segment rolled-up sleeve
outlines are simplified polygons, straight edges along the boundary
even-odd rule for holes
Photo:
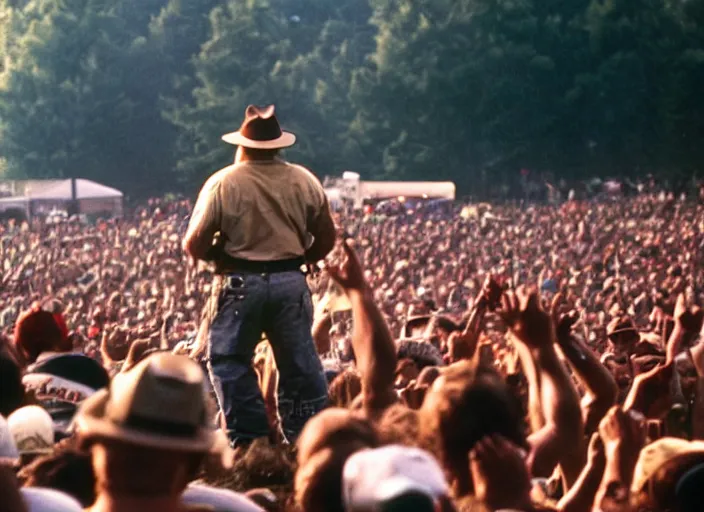
[[[192,256],[202,259],[211,245],[215,233],[220,230],[221,213],[222,209],[221,200],[221,181],[222,175],[218,173],[210,178],[202,188],[191,216],[186,236],[184,240],[184,247]]]
[[[308,227],[309,232],[313,237],[313,244],[307,248],[307,252],[306,256],[309,261],[317,261],[323,259],[334,247],[336,235],[336,228],[332,216],[328,200],[322,185],[316,182],[313,193],[313,199],[310,211],[309,210]]]

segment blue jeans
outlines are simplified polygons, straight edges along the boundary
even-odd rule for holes
[[[279,374],[278,404],[284,434],[291,443],[297,438],[306,421],[325,407],[328,400],[327,384],[312,336],[313,306],[310,292],[302,271],[265,274],[240,273],[231,275],[234,286],[225,285],[219,299],[217,314],[211,324],[209,343],[209,368],[212,382],[217,394],[220,408],[226,420],[229,438],[233,445],[269,435],[269,428],[265,408],[256,373],[251,364],[256,346],[261,340],[262,333],[266,334],[273,351]]]

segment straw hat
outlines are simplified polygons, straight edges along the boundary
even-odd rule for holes
[[[221,431],[216,431],[207,419],[206,396],[203,371],[197,363],[184,356],[179,356],[168,353],[157,353],[140,362],[130,371],[117,375],[108,389],[101,390],[84,402],[76,415],[75,424],[78,432],[84,442],[96,439],[112,439],[146,447],[178,451],[223,453],[227,447],[227,438]]]
[[[274,105],[261,108],[250,104],[246,109],[245,118],[239,130],[239,131],[223,135],[222,138],[227,143],[239,146],[256,149],[280,149],[292,146],[296,141],[296,136],[291,133],[282,131],[275,114],[275,109]]]
[[[688,441],[677,438],[665,437],[650,444],[641,450],[639,458],[634,471],[634,476],[631,488],[633,492],[647,491],[648,483],[662,475],[663,470],[668,469],[673,473],[677,473],[696,464],[704,463],[704,441]]]

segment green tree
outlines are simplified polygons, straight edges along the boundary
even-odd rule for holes
[[[15,177],[38,177],[75,176],[95,179],[121,188],[138,195],[152,192],[172,170],[172,150],[166,137],[170,126],[161,116],[157,105],[159,92],[150,83],[152,64],[144,36],[124,18],[115,14],[117,7],[125,8],[121,3],[93,0],[47,0],[40,6],[41,10],[17,41],[17,54],[13,55],[3,76],[0,91],[0,152],[7,159],[9,175]]]
[[[364,140],[365,153],[372,158],[368,165],[380,176],[397,176],[416,179],[431,176],[440,179],[453,179],[470,186],[482,170],[519,169],[523,166],[548,165],[555,148],[549,138],[560,132],[557,128],[563,112],[562,99],[569,83],[561,75],[560,62],[570,59],[553,55],[564,49],[552,47],[551,41],[562,38],[562,31],[571,30],[568,21],[559,21],[560,12],[538,12],[529,0],[444,1],[376,0],[373,20],[379,31],[376,50],[370,66],[357,70],[351,93],[358,114],[351,128],[352,134]]]
[[[593,0],[586,11],[585,27],[589,35],[591,54],[588,63],[575,79],[575,85],[570,94],[574,122],[579,126],[590,147],[590,152],[582,157],[582,165],[605,174],[624,175],[639,175],[662,168],[664,154],[663,143],[666,139],[666,126],[663,109],[673,62],[678,58],[681,47],[681,30],[662,0],[650,0],[634,3],[623,0]]]
[[[178,164],[185,177],[200,181],[210,173],[232,160],[232,149],[218,140],[223,133],[236,129],[247,104],[276,104],[283,125],[298,134],[298,144],[287,152],[287,157],[310,166],[321,175],[337,171],[343,166],[344,138],[352,113],[346,98],[353,69],[363,61],[367,50],[373,47],[373,33],[366,21],[371,11],[353,6],[356,2],[302,0],[295,2],[283,0],[252,0],[245,2],[232,0],[211,12],[211,39],[204,44],[195,64],[198,86],[194,89],[192,102],[170,110],[167,115],[182,131],[184,157]]]

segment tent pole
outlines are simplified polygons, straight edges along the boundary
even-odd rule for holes
[[[69,216],[77,215],[79,212],[79,208],[77,195],[77,182],[76,178],[71,178],[71,201],[69,206],[68,211]]]

